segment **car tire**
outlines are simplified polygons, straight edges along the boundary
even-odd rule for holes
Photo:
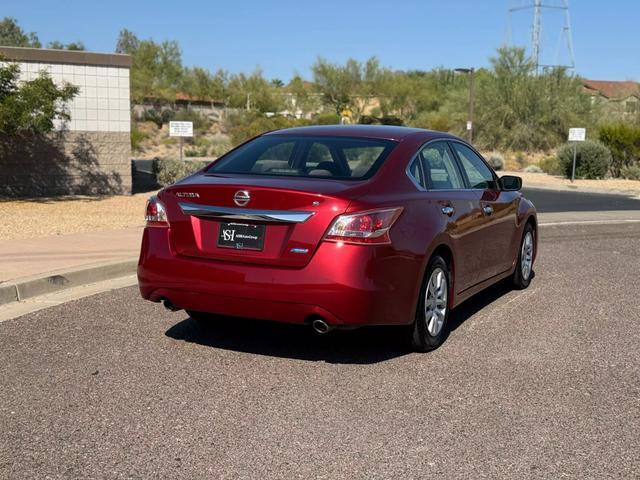
[[[411,345],[414,350],[420,352],[426,352],[437,348],[445,339],[448,325],[451,278],[449,267],[443,258],[439,256],[433,256],[429,262],[420,292],[415,320],[411,328]]]
[[[527,223],[525,227],[518,251],[518,257],[515,270],[513,276],[513,284],[516,289],[524,289],[528,287],[531,281],[533,274],[533,259],[535,255],[535,231],[530,223]]]

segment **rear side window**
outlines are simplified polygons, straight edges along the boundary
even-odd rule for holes
[[[494,176],[491,170],[475,152],[465,145],[456,142],[452,144],[458,155],[462,167],[466,174],[470,184],[470,188],[475,189],[489,189],[494,188],[495,180]]]
[[[422,161],[423,169],[428,180],[429,188],[436,190],[464,189],[464,184],[452,155],[446,143],[441,142],[430,144],[421,150],[420,157]]]
[[[374,174],[398,142],[387,140],[354,138],[348,137],[328,137],[273,135],[265,135],[250,142],[231,152],[212,164],[207,173],[215,173],[309,177],[349,179],[358,179],[367,178]]]

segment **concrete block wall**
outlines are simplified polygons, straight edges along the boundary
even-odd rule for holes
[[[20,66],[22,80],[28,81],[36,78],[41,71],[46,71],[56,84],[70,83],[79,87],[79,94],[68,104],[71,121],[55,121],[56,131],[44,138],[16,139],[3,138],[0,148],[0,196],[43,196],[73,194],[99,195],[131,192],[130,105],[130,70],[131,60],[129,56],[86,52],[0,47],[0,55]]]

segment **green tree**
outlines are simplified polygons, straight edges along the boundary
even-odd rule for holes
[[[54,120],[69,120],[69,115],[66,109],[66,103],[72,99],[78,92],[78,87],[68,84],[58,88],[46,72],[41,72],[36,79],[29,81],[19,81],[20,70],[17,64],[11,63],[0,64],[0,133],[11,136],[27,133],[40,134],[46,133],[52,130],[54,126]]]
[[[259,112],[265,113],[269,112],[273,113],[281,111],[285,107],[282,92],[271,83],[263,77],[261,70],[258,69],[249,75],[239,74],[230,76],[227,88],[227,105],[233,108],[242,108]]]
[[[491,74],[478,78],[476,83],[478,87],[476,124],[478,143],[488,147],[500,147],[521,150],[549,149],[558,145],[566,136],[569,127],[579,125],[584,126],[591,121],[592,108],[588,96],[582,93],[582,85],[577,77],[569,75],[564,68],[551,69],[539,75],[535,75],[535,63],[525,55],[524,49],[516,48],[500,48],[497,57],[491,59],[492,69]]]
[[[47,44],[47,48],[52,49],[64,50],[77,51],[82,51],[86,50],[84,43],[80,41],[75,42],[71,42],[65,45],[65,44],[59,41],[52,41]]]
[[[32,32],[28,33],[23,30],[18,24],[15,18],[9,17],[5,17],[0,23],[0,45],[5,46],[24,47],[41,48],[41,44],[36,33]]]
[[[226,89],[227,74],[223,71],[219,71],[213,74],[206,69],[200,67],[186,68],[183,73],[180,90],[194,97],[217,100],[221,100],[225,97]]]
[[[181,84],[183,77],[183,70],[179,45],[174,41],[166,41],[159,44],[151,40],[144,40],[139,42],[137,48],[130,53],[132,57],[131,80],[131,93],[133,101],[139,103],[147,99],[171,102],[175,100],[175,95]]]
[[[322,58],[319,58],[312,67],[314,81],[317,87],[322,94],[324,103],[334,108],[335,111],[339,116],[343,110],[353,107],[353,96],[359,92],[362,81],[362,64],[353,59],[349,59],[344,66],[333,64]]]
[[[139,49],[140,41],[136,35],[132,32],[127,29],[122,29],[119,34],[116,45],[115,52],[121,54],[127,54],[132,55]]]

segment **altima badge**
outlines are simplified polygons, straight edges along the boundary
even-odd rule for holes
[[[251,198],[249,192],[244,190],[241,190],[236,192],[233,198],[234,201],[236,205],[241,206],[241,207],[247,205]]]

